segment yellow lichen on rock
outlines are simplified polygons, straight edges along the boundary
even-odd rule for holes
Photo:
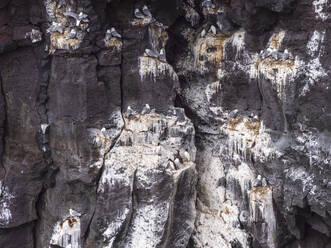
[[[284,92],[286,85],[286,83],[295,77],[297,73],[298,69],[298,65],[294,59],[289,59],[285,60],[277,59],[271,57],[267,57],[259,62],[257,66],[257,70],[258,76],[262,75],[271,81],[272,85],[275,89],[280,100],[284,99]]]
[[[74,50],[78,49],[80,47],[81,41],[82,40],[74,39],[67,39],[65,38],[68,31],[67,30],[63,33],[65,34],[55,33],[51,33],[50,38],[51,43],[50,52],[51,54],[55,52],[57,49]]]
[[[217,67],[222,60],[223,58],[224,53],[223,49],[226,43],[229,39],[229,36],[222,35],[218,35],[212,36],[207,35],[206,37],[200,37],[197,39],[193,48],[194,57],[195,61],[195,67],[199,69],[201,73],[206,72],[208,72],[210,68],[210,64],[211,64]]]
[[[111,38],[108,40],[105,39],[104,42],[106,47],[109,48],[114,48],[120,51],[121,50],[123,45],[122,41],[118,39],[113,37],[114,38]]]

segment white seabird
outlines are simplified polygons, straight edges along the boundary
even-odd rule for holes
[[[140,19],[144,19],[145,17],[141,12],[139,9],[135,9],[134,14],[136,18]]]
[[[152,15],[150,11],[146,5],[145,6],[144,5],[142,10],[144,15],[148,17],[152,17]]]
[[[146,114],[150,113],[151,109],[149,105],[150,104],[146,104],[142,110],[142,114]]]
[[[121,39],[122,37],[116,30],[113,26],[110,31],[111,36],[117,38]]]
[[[56,22],[52,22],[52,24],[47,30],[47,32],[58,32],[62,34],[63,34],[63,30],[64,31],[62,26],[61,24]]]
[[[127,114],[128,116],[136,114],[135,111],[130,107],[132,106],[128,106],[127,109]]]
[[[216,28],[214,25],[211,25],[210,30],[209,28],[209,32],[210,32],[215,35],[216,35],[216,31],[217,33]]]
[[[71,29],[69,33],[68,32],[65,38],[67,39],[71,39],[75,38],[77,33],[75,29]]]
[[[49,124],[45,123],[41,124],[42,135],[43,134],[45,134],[49,126]]]
[[[202,7],[205,7],[209,10],[211,7],[212,9],[215,8],[215,6],[212,2],[211,0],[204,0],[202,3]]]
[[[253,187],[258,187],[262,185],[261,180],[262,179],[261,175],[256,176],[258,177],[253,181]]]
[[[202,38],[206,35],[206,31],[207,30],[203,29],[200,35]]]
[[[145,49],[144,56],[152,57],[157,58],[158,57],[158,53],[157,55],[153,50],[149,49]]]
[[[110,29],[107,29],[105,36],[105,38],[103,38],[107,41],[110,40],[112,36],[111,31]]]
[[[163,47],[160,51],[160,55],[158,57],[160,61],[166,62],[166,57],[165,50]]]

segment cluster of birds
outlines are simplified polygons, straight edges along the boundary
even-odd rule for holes
[[[82,12],[81,12],[78,14],[72,11],[67,11],[63,13],[64,16],[69,17],[75,19],[75,25],[76,27],[80,27],[81,23],[87,23],[89,22],[88,15]],[[76,38],[81,40],[84,36],[84,33],[76,29],[79,29],[77,28],[71,28],[69,32],[67,33],[65,38],[68,39],[72,39]],[[63,34],[64,32],[64,28],[61,23],[54,22],[53,21],[51,25],[47,30],[47,32],[57,32]],[[89,31],[89,29],[86,30]]]
[[[211,25],[208,31],[208,33],[210,33],[214,35],[218,34],[217,33],[217,30],[215,26],[213,25]],[[203,29],[200,34],[200,37],[203,38],[205,37],[207,33],[205,29]]]
[[[38,42],[42,40],[42,34],[39,30],[35,29],[32,29],[30,32],[26,33],[25,38],[30,38],[32,43],[34,43]]]
[[[266,178],[262,178],[261,174],[260,176],[259,174],[256,179],[253,181],[252,186],[255,187],[262,187],[260,186],[264,187],[268,186],[268,184]]]
[[[260,52],[259,57],[261,59],[265,59],[266,57],[270,57],[270,56],[276,60],[286,60],[292,58],[292,55],[287,51],[289,50],[285,49],[284,52],[280,52],[275,49],[267,48],[269,49],[264,50]]]
[[[161,61],[163,62],[167,62],[166,59],[166,53],[164,48],[161,48],[159,54],[154,51],[150,49],[145,49],[144,56],[155,58],[156,58]]]
[[[213,4],[211,0],[204,0],[202,3],[202,7],[204,7],[208,9],[208,10],[213,9],[216,7],[215,4]]]
[[[150,20],[152,17],[152,15],[150,11],[146,5],[144,6],[143,7],[141,12],[138,8],[135,9],[134,14],[136,18],[141,19],[149,18]]]
[[[152,14],[147,6],[143,6],[143,7],[141,11],[137,8],[135,9],[134,14],[135,18],[140,19],[146,19],[158,26],[164,29],[166,29],[169,27],[165,25],[153,18]]]
[[[79,12],[81,13],[77,14],[71,11],[66,11],[68,12],[64,12],[63,15],[67,16],[68,18],[68,16],[74,18],[76,21],[76,26],[78,26],[82,23],[80,22],[89,22],[88,15],[83,13],[84,12]]]
[[[149,104],[145,104],[145,105],[142,110],[141,113],[141,114],[145,115],[144,114],[154,113],[155,111],[155,109],[151,109],[150,105]],[[129,116],[135,115],[138,113],[132,109],[130,105],[129,107],[128,105],[126,113],[128,117]]]
[[[121,39],[122,37],[116,30],[113,26],[111,29],[107,29],[105,36],[105,41],[107,41],[111,39],[112,38]]]

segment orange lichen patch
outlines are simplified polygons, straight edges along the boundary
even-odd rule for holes
[[[65,37],[68,32],[67,29],[64,34],[56,33],[51,33],[50,40],[51,42],[50,53],[54,53],[56,49],[74,50],[78,49],[81,43],[81,41],[77,39],[66,39]]]
[[[291,69],[294,65],[295,64],[294,59],[281,60],[279,59],[277,60],[271,57],[268,57],[263,60],[264,61],[259,61],[263,63],[263,65],[273,68],[285,67],[289,69]]]
[[[262,197],[268,194],[272,188],[271,186],[267,186],[263,187],[253,187],[251,191],[252,194],[254,194],[259,197]]]
[[[148,25],[151,21],[153,19],[149,18],[142,18],[144,19],[135,18],[131,23],[132,26],[143,26]]]
[[[245,120],[244,124],[247,129],[253,132],[255,136],[259,135],[260,127],[261,127],[261,123],[257,121],[258,122],[246,121]]]
[[[226,207],[224,211],[223,212],[224,214],[229,215],[231,214],[231,211]]]
[[[262,61],[261,58],[258,58],[256,63],[255,64],[255,69],[258,70],[259,65],[261,62]]]
[[[69,223],[67,224],[71,227],[72,227],[77,223],[78,223],[76,219],[74,217],[70,216],[68,217],[63,221],[60,223],[60,227],[62,228],[64,223],[67,222]]]
[[[285,32],[283,31],[280,32],[272,36],[270,42],[269,47],[273,49],[279,49],[281,43],[285,35]]]
[[[230,118],[227,123],[227,129],[231,131],[236,131],[242,133],[242,135],[246,137],[248,134],[248,136],[245,140],[248,142],[253,142],[254,138],[255,137],[259,135],[261,126],[261,122],[257,121],[244,120],[243,117],[239,116],[235,118]]]
[[[234,118],[230,118],[227,124],[227,129],[231,130],[232,131],[237,131],[236,126],[237,128],[237,125],[243,121],[243,118],[241,116]]]
[[[121,50],[121,49],[123,45],[122,41],[116,38],[112,38],[108,40],[104,40],[105,44],[106,47],[110,48],[113,47],[111,48],[116,48],[117,50]]]
[[[223,57],[223,50],[224,46],[229,39],[230,37],[226,35],[222,35],[210,36],[206,35],[208,36],[203,38],[199,37],[193,49],[194,50],[195,60],[195,64],[203,71],[208,71],[208,65],[212,64],[216,66],[218,66],[221,61],[222,61]]]

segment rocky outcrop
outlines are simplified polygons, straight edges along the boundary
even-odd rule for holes
[[[328,0],[271,0],[247,1],[243,0],[213,1],[182,0],[178,1],[82,0],[4,0],[0,5],[0,247],[10,248],[55,247],[111,247],[270,248],[326,248],[331,246],[331,168],[331,133],[330,48],[331,8]]]

